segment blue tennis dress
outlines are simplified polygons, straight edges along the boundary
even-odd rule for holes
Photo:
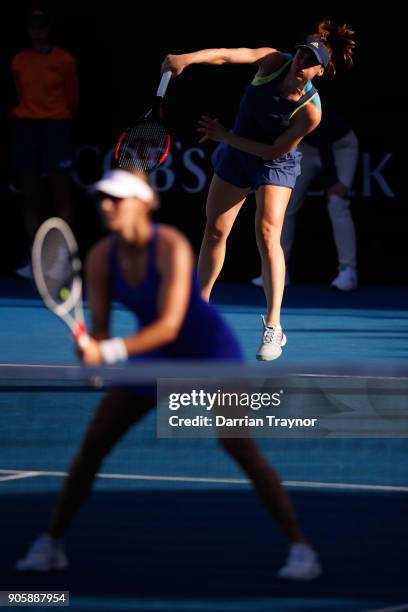
[[[136,355],[130,357],[130,361],[141,360],[172,360],[176,359],[185,360],[233,360],[242,361],[243,357],[238,341],[230,328],[213,307],[202,300],[195,271],[193,274],[190,300],[183,324],[176,340],[155,350]],[[161,278],[156,266],[157,234],[157,226],[153,225],[153,232],[148,248],[147,268],[144,279],[134,287],[129,286],[123,277],[118,264],[118,244],[119,236],[115,235],[112,242],[111,257],[111,296],[112,300],[126,306],[137,318],[140,328],[147,326],[157,318],[157,307],[158,295]],[[136,393],[141,391],[142,386],[131,387]],[[150,396],[151,392],[142,394]]]
[[[248,86],[243,96],[233,130],[234,133],[242,137],[266,144],[273,144],[278,137],[288,128],[293,117],[302,107],[311,102],[320,107],[320,101],[318,93],[310,81],[306,86],[304,95],[297,101],[289,100],[280,96],[279,87],[282,80],[289,70],[292,62],[292,55],[284,54],[286,61],[280,69],[265,77],[255,77]],[[242,151],[224,143],[220,143],[213,153],[212,160],[215,174],[224,180],[238,187],[256,190],[261,186],[267,184],[287,187],[293,189],[300,170],[301,153],[295,149],[275,160],[264,160],[259,157]]]

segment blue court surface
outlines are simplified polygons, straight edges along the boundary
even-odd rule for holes
[[[41,576],[15,573],[13,567],[32,539],[46,526],[61,483],[102,392],[74,386],[59,389],[16,386],[11,389],[0,388],[0,500],[2,520],[0,590],[39,591],[69,590],[73,610],[130,610],[152,612],[293,612],[369,611],[396,612],[408,609],[408,444],[405,438],[319,439],[263,439],[258,442],[287,485],[302,524],[319,553],[324,570],[321,578],[306,584],[286,583],[275,578],[288,550],[285,539],[239,470],[212,439],[157,439],[154,411],[122,440],[104,463],[94,491],[71,526],[66,543],[71,566],[67,572]],[[323,287],[290,287],[286,290],[282,322],[289,341],[281,360],[287,364],[313,361],[331,365],[350,363],[404,366],[408,357],[408,288],[364,287],[350,294],[336,294]],[[65,326],[44,308],[30,283],[4,278],[1,282],[0,312],[1,364],[76,364]],[[261,331],[260,314],[265,310],[261,290],[247,285],[218,285],[213,301],[237,333],[249,362],[253,362]],[[114,331],[119,334],[131,329],[132,321],[126,311],[115,310]]]

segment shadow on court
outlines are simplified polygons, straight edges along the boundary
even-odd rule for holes
[[[96,491],[87,502],[70,531],[67,548],[72,568],[64,573],[42,576],[14,573],[13,564],[22,554],[31,540],[42,528],[56,497],[51,493],[6,494],[1,495],[2,525],[8,525],[2,536],[1,590],[69,590],[76,610],[75,598],[87,597],[96,603],[91,609],[98,610],[98,602],[106,598],[146,598],[163,601],[173,598],[200,600],[200,610],[217,610],[213,600],[227,602],[231,598],[242,598],[242,606],[224,608],[250,612],[252,598],[270,597],[270,610],[326,610],[330,609],[365,610],[365,602],[392,603],[406,596],[406,561],[408,553],[407,498],[401,494],[316,492],[294,492],[292,496],[306,531],[318,548],[324,568],[324,576],[309,584],[287,584],[274,577],[286,554],[286,543],[267,513],[251,491],[215,490]],[[356,606],[326,608],[323,599],[337,602],[354,600]],[[285,608],[273,601],[287,597],[298,603],[298,607]],[[307,606],[310,597],[323,605]],[[213,602],[207,609],[206,601]],[[147,609],[161,610],[160,606]]]
[[[328,287],[320,285],[291,285],[285,288],[283,303],[283,308],[299,308],[352,309],[398,309],[403,310],[408,302],[408,286],[363,286],[354,291],[348,292],[342,292],[333,290]],[[265,308],[265,299],[263,289],[253,286],[249,283],[231,283],[227,284],[219,283],[214,286],[213,299],[216,304],[237,304],[243,306],[257,306]]]
[[[346,293],[332,290],[326,286],[318,285],[291,285],[285,288],[283,308],[315,308],[342,309],[352,308],[359,309],[404,309],[408,301],[408,286],[363,286],[354,291]],[[265,306],[265,300],[262,288],[255,287],[249,283],[219,283],[215,285],[213,295],[214,304],[236,304],[242,306]],[[30,299],[40,299],[33,282],[12,276],[0,278],[1,295],[5,298]]]

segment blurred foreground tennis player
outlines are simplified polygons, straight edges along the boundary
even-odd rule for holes
[[[192,251],[186,239],[173,227],[151,223],[151,212],[157,204],[157,197],[144,176],[116,169],[104,176],[96,185],[104,223],[113,233],[96,244],[90,252],[86,268],[88,293],[92,319],[92,339],[82,353],[82,361],[88,365],[110,364],[131,359],[163,359],[242,360],[240,348],[232,332],[213,307],[202,300],[195,275]],[[101,401],[80,449],[71,467],[47,532],[36,539],[29,549],[26,557],[17,563],[17,569],[24,571],[47,571],[66,568],[68,564],[61,537],[89,491],[104,458],[119,440],[156,402],[156,386],[138,385],[130,387],[111,388]],[[308,580],[318,576],[321,570],[315,552],[302,533],[287,495],[276,472],[267,462],[251,439],[221,439],[221,444],[238,463],[252,481],[257,492],[292,543],[288,560],[279,576],[292,579]],[[125,305],[139,319],[140,327],[138,332],[125,338],[109,338],[109,323],[111,306],[114,301]]]
[[[262,276],[267,305],[262,340],[256,356],[261,360],[273,360],[280,356],[286,341],[280,322],[280,313],[285,281],[285,263],[280,238],[286,208],[300,169],[301,154],[296,149],[302,138],[316,128],[321,118],[321,108],[318,94],[311,81],[314,77],[323,75],[326,70],[335,73],[334,58],[338,58],[351,65],[354,45],[353,32],[348,26],[335,26],[328,20],[321,20],[312,33],[299,45],[294,56],[271,48],[208,49],[181,55],[168,55],[162,65],[162,71],[172,70],[173,76],[180,75],[186,67],[193,64],[257,64],[259,70],[243,96],[233,130],[228,132],[218,120],[202,116],[199,130],[207,138],[220,143],[213,154],[214,177],[210,186],[206,207],[207,221],[199,259],[199,275],[203,296],[207,301],[224,262],[227,239],[239,211],[250,191],[254,191],[257,205],[256,218],[256,237],[262,263]]]

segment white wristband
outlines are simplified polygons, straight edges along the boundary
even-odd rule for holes
[[[128,354],[124,340],[120,337],[116,337],[111,339],[100,342],[100,348],[103,360],[106,364],[114,364],[121,361],[127,360]]]

